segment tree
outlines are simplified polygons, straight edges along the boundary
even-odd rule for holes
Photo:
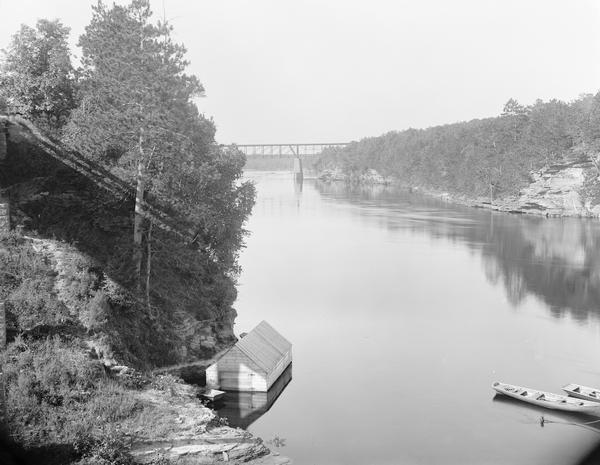
[[[545,103],[538,99],[531,108],[529,114],[529,118],[525,136],[529,154],[533,154],[535,159],[543,159],[546,165],[567,151],[573,144],[573,139],[569,131],[569,119],[572,115],[567,104],[554,99]]]
[[[153,24],[148,0],[134,0],[128,5],[107,7],[100,1],[93,8],[93,18],[80,39],[83,64],[79,107],[74,111],[65,130],[65,141],[74,148],[94,159],[136,185],[136,195],[133,240],[133,260],[140,290],[144,251],[147,255],[152,248],[143,246],[143,239],[152,226],[145,224],[144,202],[150,196],[170,205],[175,213],[186,218],[197,230],[197,246],[206,251],[226,269],[233,269],[243,234],[242,225],[252,206],[254,191],[251,185],[237,182],[242,173],[243,159],[240,153],[223,151],[214,144],[215,125],[199,114],[192,98],[202,95],[204,89],[195,76],[186,75],[185,49],[171,40],[171,26],[161,23]],[[150,262],[147,258],[145,271],[149,274]],[[200,192],[208,197],[199,198]]]
[[[71,62],[68,44],[69,28],[62,25],[60,21],[51,21],[42,19],[38,21],[35,28],[24,25],[13,37],[0,66],[0,96],[13,108],[39,125],[52,130],[59,129],[66,121],[74,105],[74,73]]]
[[[586,116],[587,116],[582,123],[582,141],[586,151],[597,171],[600,175],[600,91],[591,100]]]
[[[519,104],[517,100],[510,98],[504,106],[501,116],[517,116],[526,114],[526,108],[520,104]]]
[[[510,98],[504,106],[501,116],[510,122],[510,130],[513,142],[516,142],[521,132],[522,126],[527,122],[528,108],[521,105],[514,98]]]

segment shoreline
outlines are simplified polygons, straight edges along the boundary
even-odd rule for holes
[[[348,185],[393,187],[411,193],[417,193],[446,202],[469,207],[514,214],[525,214],[543,217],[600,219],[600,206],[596,205],[593,208],[589,202],[582,203],[579,197],[579,193],[574,189],[566,189],[562,191],[551,192],[544,186],[535,186],[541,181],[547,181],[543,173],[537,174],[532,184],[522,189],[519,196],[511,196],[496,198],[491,203],[489,198],[481,197],[469,197],[464,194],[453,193],[428,187],[409,185],[393,177],[382,175],[375,170],[371,169],[359,175],[343,173],[340,168],[323,170],[317,174],[316,179],[325,183],[342,183]],[[536,195],[539,191],[543,195]]]

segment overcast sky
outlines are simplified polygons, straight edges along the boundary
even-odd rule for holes
[[[252,143],[343,142],[407,127],[424,127],[499,114],[505,102],[512,97],[527,105],[537,98],[571,100],[583,93],[600,91],[600,3],[593,0],[434,0],[294,0],[152,0],[154,12],[162,18],[163,8],[175,29],[175,39],[187,46],[191,72],[199,77],[206,89],[206,97],[198,101],[201,112],[214,118],[218,128],[217,140],[222,143]],[[91,0],[0,0],[0,48],[4,48],[21,23],[33,25],[38,18],[59,19],[72,28],[73,44],[91,18]]]

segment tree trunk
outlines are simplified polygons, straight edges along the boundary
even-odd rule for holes
[[[143,232],[144,210],[143,204],[144,200],[145,182],[145,170],[143,146],[143,129],[140,129],[139,142],[139,156],[137,169],[135,209],[134,224],[134,247],[133,256],[137,282],[138,284],[138,290],[141,290],[141,276],[143,252],[142,245]]]
[[[590,155],[590,159],[599,175],[600,177],[600,154],[593,154],[595,155]]]
[[[152,221],[150,221],[148,228],[146,244],[147,248],[146,259],[146,301],[147,309],[150,310],[150,294],[151,288],[150,284],[151,276],[151,270],[152,248]]]

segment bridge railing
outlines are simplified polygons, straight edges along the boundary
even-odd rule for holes
[[[321,153],[325,148],[334,147],[344,147],[349,143],[309,143],[301,144],[297,143],[293,144],[233,144],[228,147],[235,147],[244,153],[248,157],[256,156],[273,157],[299,157],[315,156]]]

